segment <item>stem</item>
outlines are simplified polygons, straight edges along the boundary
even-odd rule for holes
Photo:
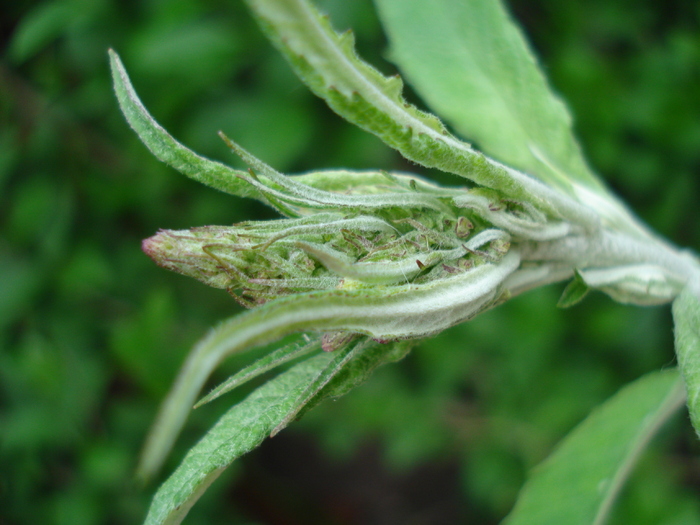
[[[575,270],[618,268],[628,266],[652,265],[665,274],[667,281],[677,296],[687,284],[695,279],[700,283],[700,262],[689,250],[679,250],[671,245],[652,237],[643,240],[623,233],[606,230],[602,230],[593,235],[571,235],[558,240],[541,242],[524,242],[519,244],[522,262],[520,268],[507,277],[502,286],[514,296],[540,286],[566,280],[572,277]],[[654,303],[659,304],[674,299],[669,297]],[[653,304],[640,302],[636,304]]]
[[[604,229],[593,235],[574,235],[553,241],[534,243],[524,243],[521,249],[523,261],[552,263],[560,265],[567,265],[572,269],[603,268],[619,266],[647,264],[654,265],[667,272],[672,281],[679,283],[678,293],[691,278],[700,273],[700,263],[689,251],[681,251],[670,245],[658,240],[649,238],[644,240],[638,239],[625,234]]]
[[[543,264],[529,267],[520,268],[508,276],[504,281],[502,287],[509,292],[511,297],[514,297],[532,289],[545,285],[567,280],[574,275],[574,267],[570,265],[552,264]]]

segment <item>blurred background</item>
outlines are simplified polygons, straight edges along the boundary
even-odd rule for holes
[[[3,4],[0,18],[0,525],[37,524],[76,525],[140,523],[159,480],[142,488],[131,477],[140,446],[158,406],[191,345],[217,321],[236,313],[239,307],[226,294],[156,267],[140,250],[140,241],[159,230],[273,217],[270,209],[202,187],[154,160],[121,117],[110,83],[106,50],[113,46],[121,55],[146,106],[173,135],[198,152],[223,161],[236,162],[215,134],[220,129],[277,169],[288,173],[332,167],[415,170],[373,137],[346,124],[310,94],[261,35],[240,0],[17,0]],[[563,284],[534,291],[421,345],[403,362],[379,370],[367,383],[339,401],[322,404],[296,424],[232,466],[192,510],[188,523],[297,525],[496,523],[508,512],[527,473],[593,407],[641,374],[674,365],[670,308],[626,308],[597,293],[569,311],[554,308]],[[594,167],[651,227],[681,246],[700,248],[700,3],[690,0],[639,1],[623,0],[511,0],[512,10],[530,37],[555,87],[569,102],[584,149]],[[635,473],[618,506],[613,524],[700,524],[700,448],[684,413],[665,429]],[[370,0],[322,0],[337,29],[354,28],[360,54],[389,74],[396,69],[383,58],[386,43]],[[233,393],[194,413],[164,472],[171,472],[190,445],[243,393]],[[251,354],[227,364],[219,379],[251,359]]]

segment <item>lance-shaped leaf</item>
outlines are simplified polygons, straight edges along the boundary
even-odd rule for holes
[[[292,409],[296,409],[300,396],[314,379],[325,370],[328,364],[334,358],[333,354],[322,354],[297,365],[254,391],[250,396],[227,412],[196,446],[191,449],[180,466],[160,488],[154,498],[145,525],[176,524],[181,522],[197,499],[231,462],[260,444]]]
[[[512,22],[500,0],[437,0],[430,2],[419,0],[377,0],[378,11],[390,41],[390,55],[426,102],[462,135],[476,140],[485,153],[574,195],[572,182],[576,181],[598,191],[604,191],[601,184],[587,167],[573,134],[571,117],[561,100],[551,91],[518,27]]]
[[[255,448],[276,429],[328,396],[336,397],[342,395],[365,380],[377,366],[403,358],[410,349],[410,343],[380,344],[359,340],[356,346],[347,348],[339,353],[323,353],[296,365],[256,390],[243,401],[229,410],[195,447],[191,449],[178,468],[160,488],[154,498],[145,525],[175,525],[180,523],[195,502],[228,465],[242,455]],[[346,359],[351,353],[353,359]]]
[[[306,388],[300,392],[292,408],[288,411],[271,432],[271,437],[275,436],[297,417],[300,413],[330,382],[342,370],[346,367],[350,361],[368,349],[379,344],[364,336],[360,341],[352,341],[333,353],[334,358],[330,361],[323,371],[307,384]]]
[[[313,352],[321,347],[321,337],[317,336],[311,337],[305,334],[304,337],[308,339],[305,343],[294,343],[278,348],[235,373],[224,382],[218,386],[209,394],[198,401],[193,408],[197,408],[209,402],[213,393],[223,390],[230,391],[267,372],[282,365]]]
[[[697,279],[688,284],[673,304],[673,311],[675,339],[675,347],[680,370],[683,376],[687,391],[687,402],[691,420],[696,431],[700,436],[700,287]]]
[[[440,186],[414,173],[379,171],[353,171],[341,169],[317,171],[292,176],[310,186],[345,194],[360,194],[365,195],[393,191],[416,192],[445,198],[462,194],[464,190],[463,188],[452,188]]]
[[[425,101],[463,136],[476,142],[485,153],[512,167],[534,176],[593,208],[609,223],[636,235],[648,235],[647,231],[619,201],[608,191],[587,165],[572,131],[572,118],[559,97],[552,92],[519,28],[513,23],[500,0],[438,0],[427,2],[420,0],[377,0],[378,10],[390,41],[392,58]]]
[[[156,471],[169,451],[205,381],[222,360],[234,353],[272,341],[294,332],[344,330],[362,333],[379,340],[409,339],[429,336],[471,318],[498,299],[501,283],[518,267],[520,260],[518,252],[512,248],[497,264],[486,263],[456,275],[427,283],[390,287],[375,286],[370,288],[347,289],[294,295],[276,300],[227,320],[214,330],[193,349],[160,411],[147,440],[139,469],[139,476],[147,478]]]
[[[180,143],[155,121],[138,97],[123,65],[117,54],[110,49],[110,59],[115,90],[122,110],[127,120],[139,137],[157,158],[193,179],[224,192],[243,197],[255,198],[273,206],[286,215],[298,216],[300,212],[279,204],[315,209],[336,209],[341,208],[372,209],[396,206],[406,206],[419,209],[428,208],[451,214],[450,209],[437,198],[437,194],[450,195],[450,190],[441,190],[414,177],[413,188],[390,188],[386,191],[363,196],[335,193],[304,184],[303,180],[327,181],[328,177],[313,177],[313,173],[303,177],[286,177],[261,161],[220,133],[225,142],[252,168],[256,170],[255,175],[231,168],[223,164],[201,157]],[[391,175],[379,176],[385,186],[392,181]],[[354,177],[366,181],[369,175]]]
[[[273,42],[285,55],[296,72],[318,96],[324,98],[333,110],[351,122],[376,135],[407,158],[417,163],[459,175],[487,187],[500,191],[509,198],[528,202],[558,218],[563,218],[595,230],[598,225],[597,216],[579,203],[526,175],[486,157],[448,133],[436,117],[425,113],[406,103],[401,94],[403,85],[399,77],[386,78],[356,56],[352,33],[337,34],[307,0],[247,0],[250,7],[259,20],[262,28]]]
[[[177,141],[153,119],[137,96],[124,67],[118,56],[113,50],[109,51],[114,87],[121,109],[127,120],[142,141],[157,158],[193,179],[221,191],[238,196],[262,199],[260,193],[246,181],[247,174],[196,154]]]
[[[602,525],[609,514],[616,498],[640,456],[659,429],[683,404],[685,394],[676,369],[650,374],[625,387],[597,409],[568,435],[547,460],[536,468],[522,490],[512,512],[503,525]]]
[[[348,208],[359,209],[373,209],[391,207],[407,207],[419,209],[426,208],[440,211],[448,215],[452,215],[452,210],[433,195],[420,193],[416,185],[414,191],[405,191],[399,192],[393,191],[359,195],[348,195],[326,191],[302,183],[298,177],[288,177],[278,172],[247,151],[220,132],[219,134],[225,142],[252,170],[255,175],[262,175],[274,184],[266,184],[252,176],[245,177],[249,183],[259,189],[262,194],[271,196],[286,203],[307,208],[336,209]]]

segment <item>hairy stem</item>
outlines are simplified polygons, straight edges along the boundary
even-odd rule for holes
[[[592,235],[572,235],[552,241],[533,243],[523,243],[521,250],[523,261],[544,262],[551,264],[570,265],[571,269],[600,268],[618,266],[647,264],[657,266],[665,271],[678,285],[678,294],[689,279],[700,272],[700,262],[688,252],[679,250],[661,241],[655,242],[650,239],[643,241],[618,232],[604,229]]]

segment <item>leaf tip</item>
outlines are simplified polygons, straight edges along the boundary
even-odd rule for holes
[[[578,270],[574,270],[574,277],[567,285],[558,301],[556,306],[563,309],[571,307],[582,301],[587,295],[591,288],[587,284]]]

